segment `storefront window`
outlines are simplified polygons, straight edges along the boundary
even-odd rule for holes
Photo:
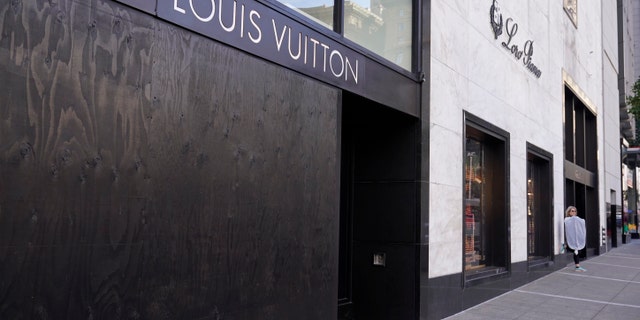
[[[552,185],[551,154],[543,150],[532,145],[528,144],[527,161],[527,234],[528,245],[527,248],[529,266],[532,267],[546,264],[550,259],[552,252],[552,232],[553,228],[552,221]]]
[[[529,259],[535,255],[536,241],[535,235],[537,230],[536,229],[535,213],[536,209],[536,202],[534,201],[535,191],[535,181],[531,177],[533,173],[531,162],[528,162],[527,193],[527,220],[528,242],[528,255]]]
[[[506,140],[508,135],[501,130],[496,131],[473,124],[466,126],[465,159],[464,209],[463,215],[464,223],[464,251],[465,285],[469,285],[475,280],[508,272],[509,250],[508,238],[507,177]]]
[[[332,28],[334,19],[333,20],[334,12],[334,0],[279,0],[281,3],[311,19],[329,28]]]
[[[411,70],[411,58],[411,47],[412,5],[412,0],[354,0],[352,1],[345,1],[344,8],[345,23],[344,28],[344,36],[351,40],[408,70]]]
[[[334,0],[319,0],[277,0],[290,8],[315,21],[331,29],[342,29],[344,37],[381,56],[407,70],[411,70],[412,44],[412,0]],[[339,25],[334,18],[334,5],[342,5],[343,19]]]
[[[480,142],[473,139],[467,139],[467,150],[465,166],[465,211],[464,215],[465,227],[465,236],[464,240],[465,248],[465,270],[471,270],[486,266],[485,265],[484,245],[483,241],[484,228],[482,206],[483,182],[482,184],[483,168],[483,148]]]

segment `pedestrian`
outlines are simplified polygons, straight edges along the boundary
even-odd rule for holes
[[[565,232],[565,236],[568,249],[572,252],[575,265],[575,271],[580,272],[584,272],[587,270],[580,266],[578,252],[584,248],[586,243],[586,235],[585,220],[577,216],[577,209],[573,206],[569,206],[566,210],[566,216],[564,220]]]

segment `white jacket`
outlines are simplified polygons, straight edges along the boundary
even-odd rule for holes
[[[567,246],[575,250],[580,250],[584,248],[586,244],[586,233],[585,220],[577,216],[571,217],[566,217],[564,221]]]

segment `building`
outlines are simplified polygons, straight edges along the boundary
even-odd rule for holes
[[[573,204],[587,223],[587,247],[580,255],[587,258],[606,251],[607,213],[610,205],[621,205],[618,77],[617,14],[615,3],[594,3],[571,1],[560,3],[518,2],[475,2],[460,6],[444,1],[432,1],[431,66],[429,227],[429,269],[428,294],[440,298],[428,306],[448,305],[450,313],[473,305],[487,292],[482,283],[503,289],[514,288],[530,280],[534,270],[566,266],[559,251],[563,241],[563,209]],[[456,254],[464,247],[464,260]]]
[[[613,229],[622,236],[621,241],[625,243],[628,237],[638,237],[638,217],[637,210],[638,206],[637,156],[637,146],[636,131],[637,125],[634,117],[630,115],[629,108],[626,101],[628,96],[633,95],[633,85],[640,77],[640,54],[638,54],[638,42],[633,40],[640,34],[640,4],[633,1],[618,1],[618,27],[620,31],[618,36],[619,46],[619,57],[620,71],[619,76],[620,112],[622,136],[622,149],[623,161],[622,165],[623,179],[623,206],[615,220],[620,220],[621,231],[617,232],[618,228]]]
[[[171,319],[433,319],[447,316],[565,266],[569,260],[562,253],[564,208],[573,204],[587,221],[588,237],[584,259],[607,251],[612,212],[622,208],[621,137],[621,115],[618,3],[608,2],[469,1],[353,0],[241,0],[229,1],[67,0],[54,2],[11,2],[0,4],[0,296],[0,318],[40,318]]]

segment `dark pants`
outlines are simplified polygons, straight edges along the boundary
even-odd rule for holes
[[[572,253],[574,262],[577,266],[579,263],[579,259],[578,254],[574,253],[577,252],[573,249],[569,247],[567,247],[570,252]]]

